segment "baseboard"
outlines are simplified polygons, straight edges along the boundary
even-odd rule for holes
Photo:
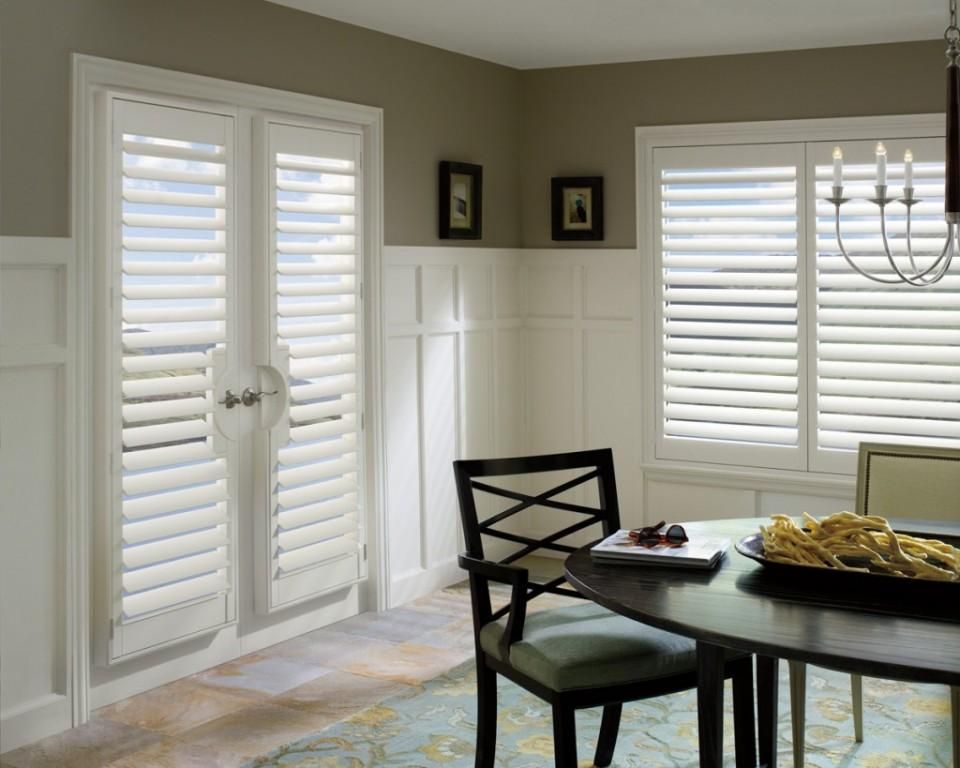
[[[8,710],[0,711],[0,753],[4,753],[66,730],[72,726],[71,702],[67,696],[59,694],[48,694]]]
[[[455,559],[451,559],[431,568],[412,573],[404,574],[391,581],[389,589],[388,608],[394,608],[453,584],[463,581],[465,577],[464,571],[460,568]]]

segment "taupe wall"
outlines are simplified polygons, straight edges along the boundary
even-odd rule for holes
[[[604,175],[606,240],[594,244],[606,248],[634,247],[636,239],[635,188],[635,126],[937,112],[944,110],[943,42],[927,42],[718,57],[528,71],[522,73],[524,121],[523,162],[521,179],[522,245],[526,247],[563,246],[550,240],[549,184],[551,176]],[[568,243],[579,248],[589,243]]]
[[[79,52],[384,107],[385,113],[385,241],[397,245],[436,245],[436,162],[446,158],[483,164],[484,170],[484,246],[559,246],[550,239],[549,178],[560,175],[604,175],[606,203],[606,239],[595,246],[615,248],[635,246],[634,131],[635,126],[942,111],[943,44],[939,41],[539,70],[521,72],[281,7],[261,0],[0,0],[0,235],[68,235],[69,224],[70,53]]]
[[[385,111],[385,239],[388,244],[436,244],[436,164],[441,158],[474,162],[484,165],[485,208],[483,246],[516,246],[519,238],[519,151],[522,120],[520,74],[514,70],[302,13],[260,0],[0,0],[0,234],[62,236],[69,231],[70,54],[78,52],[383,107]]]

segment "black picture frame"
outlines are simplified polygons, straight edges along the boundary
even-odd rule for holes
[[[438,213],[438,235],[440,239],[480,239],[482,235],[482,189],[483,183],[482,166],[473,164],[442,160],[439,164],[438,179],[439,198]]]
[[[551,179],[551,211],[552,239],[556,241],[603,240],[604,232],[603,177],[597,176],[588,177],[555,177]]]

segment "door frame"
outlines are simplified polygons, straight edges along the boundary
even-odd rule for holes
[[[72,717],[74,727],[89,720],[90,669],[93,662],[93,584],[91,572],[95,515],[93,494],[96,465],[91,455],[95,434],[94,408],[89,401],[95,364],[94,323],[97,266],[96,218],[98,214],[96,191],[104,173],[97,161],[98,102],[108,91],[122,91],[232,105],[236,107],[350,123],[363,129],[363,206],[365,355],[366,421],[369,579],[362,585],[361,605],[369,609],[384,609],[387,601],[388,550],[385,544],[384,495],[385,461],[383,434],[383,292],[382,269],[383,229],[383,109],[341,101],[74,53],[72,60],[71,230],[76,243],[76,301],[71,320],[75,329],[76,384],[69,396],[76,415],[74,504],[70,506],[68,526],[78,534],[68,542],[67,563],[70,591],[67,596],[69,633],[68,666],[72,673]]]

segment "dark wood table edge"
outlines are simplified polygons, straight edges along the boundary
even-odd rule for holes
[[[625,610],[621,604],[597,592],[576,578],[566,565],[574,557],[589,557],[589,545],[585,545],[569,556],[564,563],[564,572],[566,579],[578,592],[607,609],[631,619],[711,645],[767,657],[802,662],[837,671],[906,682],[943,684],[950,686],[960,686],[960,673],[954,674],[935,671],[919,666],[910,666],[876,660],[864,661],[838,655],[814,652],[761,642],[751,641],[714,632],[693,628],[686,624],[657,616],[650,616],[638,611]],[[637,566],[627,564],[622,566],[614,565],[610,567],[632,568]],[[958,625],[958,637],[960,637],[960,625]]]
[[[598,592],[577,578],[568,567],[570,560],[579,557],[590,557],[588,544],[569,555],[564,564],[564,573],[567,581],[581,594],[609,610],[639,622],[694,639],[697,644],[698,670],[698,731],[701,768],[722,768],[723,722],[722,718],[724,691],[723,687],[722,662],[725,650],[731,649],[753,654],[756,658],[756,683],[758,755],[760,768],[777,768],[777,733],[779,694],[779,659],[800,661],[839,671],[911,682],[960,685],[960,676],[945,675],[922,667],[912,667],[872,660],[868,662],[841,656],[793,649],[697,629],[686,624],[628,609],[618,602]],[[626,564],[618,567],[629,568],[637,566]]]

